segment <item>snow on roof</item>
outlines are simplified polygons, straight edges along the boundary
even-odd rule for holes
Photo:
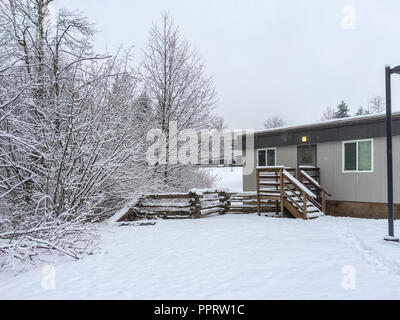
[[[349,123],[356,123],[369,120],[377,120],[384,119],[387,115],[384,113],[380,113],[376,114],[372,114],[356,116],[353,116],[345,118],[335,119],[322,121],[311,123],[292,126],[284,126],[282,127],[255,131],[254,134],[272,133],[277,132],[289,130],[302,129],[323,126],[331,126]],[[396,118],[400,117],[400,112],[393,112],[392,115]]]

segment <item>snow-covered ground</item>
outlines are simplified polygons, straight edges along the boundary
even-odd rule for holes
[[[386,220],[323,217],[313,220],[286,219],[259,217],[253,214],[214,216],[197,220],[159,221],[153,226],[103,226],[103,248],[106,252],[86,257],[79,261],[59,261],[55,263],[55,289],[51,289],[50,269],[39,267],[14,277],[9,272],[0,274],[0,299],[225,299],[376,299],[400,299],[400,244],[382,241],[386,228]],[[396,230],[400,230],[400,223],[396,222]]]
[[[243,192],[242,175],[242,167],[223,167],[219,168],[214,168],[202,169],[204,170],[208,170],[214,175],[218,175],[219,179],[218,183],[214,187],[220,188],[227,189],[233,192]]]

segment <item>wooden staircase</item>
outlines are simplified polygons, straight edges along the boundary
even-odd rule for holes
[[[330,195],[321,187],[319,180],[319,168],[306,168],[300,167],[297,171],[295,168],[287,168],[283,167],[268,167],[256,169],[257,181],[257,209],[258,215],[261,215],[261,203],[266,200],[275,201],[277,212],[279,207],[281,216],[292,216],[296,218],[309,219],[316,218],[322,215],[326,212],[326,195]]]

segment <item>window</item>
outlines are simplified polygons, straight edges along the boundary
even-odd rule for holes
[[[357,141],[351,141],[343,142],[343,172],[373,172],[373,140],[359,140]]]
[[[313,158],[314,160],[314,155],[313,150],[304,150],[301,154],[301,164],[308,165],[308,164],[312,164],[314,163]]]
[[[298,164],[301,166],[316,166],[317,164],[317,147],[316,145],[312,145],[306,146],[302,145],[297,147],[298,159]]]
[[[276,149],[274,148],[269,148],[265,149],[258,149],[257,152],[257,165],[260,167],[271,166],[275,166],[276,160]]]

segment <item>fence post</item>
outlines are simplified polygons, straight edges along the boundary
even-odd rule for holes
[[[224,192],[218,192],[219,202],[220,200],[221,206],[221,210],[219,214],[225,214],[229,212],[230,208],[230,195],[228,192],[222,191]]]
[[[308,200],[307,196],[305,192],[303,192],[303,219],[307,219],[307,204]]]
[[[326,213],[326,196],[325,191],[322,190],[321,192],[322,204],[322,211],[325,215]]]
[[[284,214],[284,181],[283,172],[283,168],[280,168],[279,173],[280,171],[280,189],[281,207],[281,215],[283,218]]]
[[[260,170],[258,169],[256,169],[256,174],[257,190],[257,212],[258,216],[261,216],[260,201],[260,178],[259,174]]]
[[[190,198],[191,196],[192,212],[192,218],[200,218],[201,216],[201,205],[200,198],[198,194],[194,192],[189,192]]]

